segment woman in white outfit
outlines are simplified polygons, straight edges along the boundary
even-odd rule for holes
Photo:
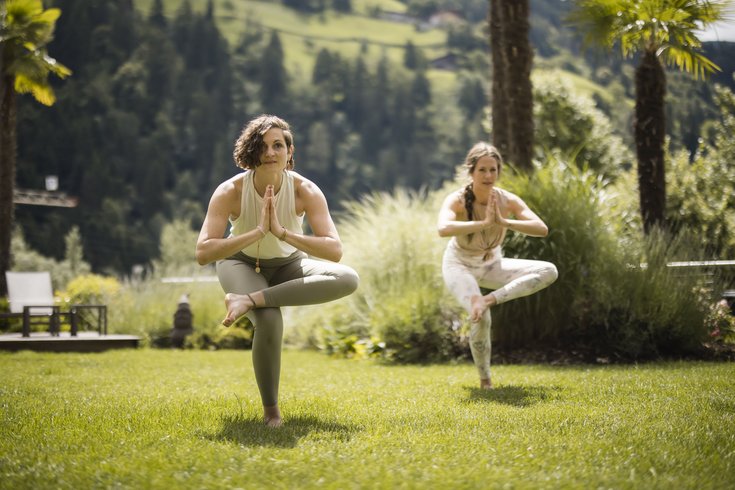
[[[470,343],[472,355],[480,376],[480,386],[484,389],[492,389],[490,369],[491,349],[491,308],[507,301],[532,294],[550,285],[559,276],[554,264],[543,261],[503,258],[502,243],[508,229],[534,237],[545,237],[549,231],[543,220],[530,209],[520,197],[496,186],[502,170],[502,159],[497,149],[488,143],[479,142],[470,149],[464,163],[471,181],[467,186],[451,193],[444,199],[438,219],[438,232],[441,237],[451,237],[444,254],[442,272],[447,287],[469,313],[471,322]],[[480,287],[494,290],[483,296]]]

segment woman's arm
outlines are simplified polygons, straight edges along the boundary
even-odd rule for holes
[[[297,186],[297,207],[303,206],[307,219],[313,235],[306,235],[289,231],[277,222],[276,214],[274,210],[270,213],[271,219],[271,231],[280,239],[312,256],[336,262],[340,261],[342,257],[342,244],[329,211],[326,199],[321,190],[311,181],[304,179]]]
[[[480,221],[474,221],[458,220],[459,216],[464,214],[462,203],[458,193],[454,192],[445,198],[440,211],[437,224],[438,234],[442,237],[465,235],[481,231],[490,224],[484,220]]]
[[[509,195],[508,206],[512,214],[517,219],[511,219],[503,218],[500,212],[496,198],[495,209],[495,219],[497,223],[513,231],[536,237],[544,237],[548,235],[548,228],[542,219],[531,210],[521,198],[515,195]]]
[[[231,256],[251,244],[262,238],[267,232],[262,225],[241,235],[223,238],[227,227],[229,216],[239,212],[239,193],[233,181],[229,180],[220,185],[211,197],[207,212],[196,244],[196,256],[198,264],[203,265]],[[264,207],[261,223],[268,212]]]

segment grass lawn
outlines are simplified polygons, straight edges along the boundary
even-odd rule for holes
[[[631,366],[498,366],[493,369],[497,389],[489,393],[479,391],[472,365],[388,366],[368,361],[335,360],[314,352],[284,351],[280,400],[285,424],[279,431],[263,427],[249,351],[160,351],[144,349],[91,354],[0,353],[0,488],[340,488],[732,488],[735,484],[735,363],[676,362]]]

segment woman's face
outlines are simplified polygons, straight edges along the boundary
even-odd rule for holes
[[[282,129],[274,127],[266,132],[263,137],[263,149],[260,158],[260,168],[265,169],[272,169],[277,171],[281,171],[286,168],[287,164],[291,157],[291,148],[288,147]]]
[[[484,187],[491,188],[495,185],[499,175],[499,166],[497,160],[490,156],[482,156],[477,162],[471,175],[473,182],[473,187],[477,190]]]

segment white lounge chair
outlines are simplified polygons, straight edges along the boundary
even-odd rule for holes
[[[5,271],[8,290],[8,297],[10,308],[10,313],[0,314],[0,317],[9,318],[23,318],[23,336],[29,338],[32,324],[48,324],[51,335],[59,335],[60,327],[62,319],[67,319],[71,325],[71,335],[76,336],[80,323],[85,323],[83,312],[91,310],[97,313],[96,323],[99,334],[107,334],[107,311],[105,305],[72,305],[69,312],[62,313],[59,306],[54,304],[53,292],[50,274],[46,272],[17,272]]]
[[[23,318],[23,336],[30,336],[30,324],[48,324],[50,334],[55,335],[59,334],[61,315],[59,307],[54,305],[53,293],[50,274],[46,272],[15,272],[5,271],[8,290],[8,297],[10,309],[10,314],[3,314],[3,317],[18,318]]]

